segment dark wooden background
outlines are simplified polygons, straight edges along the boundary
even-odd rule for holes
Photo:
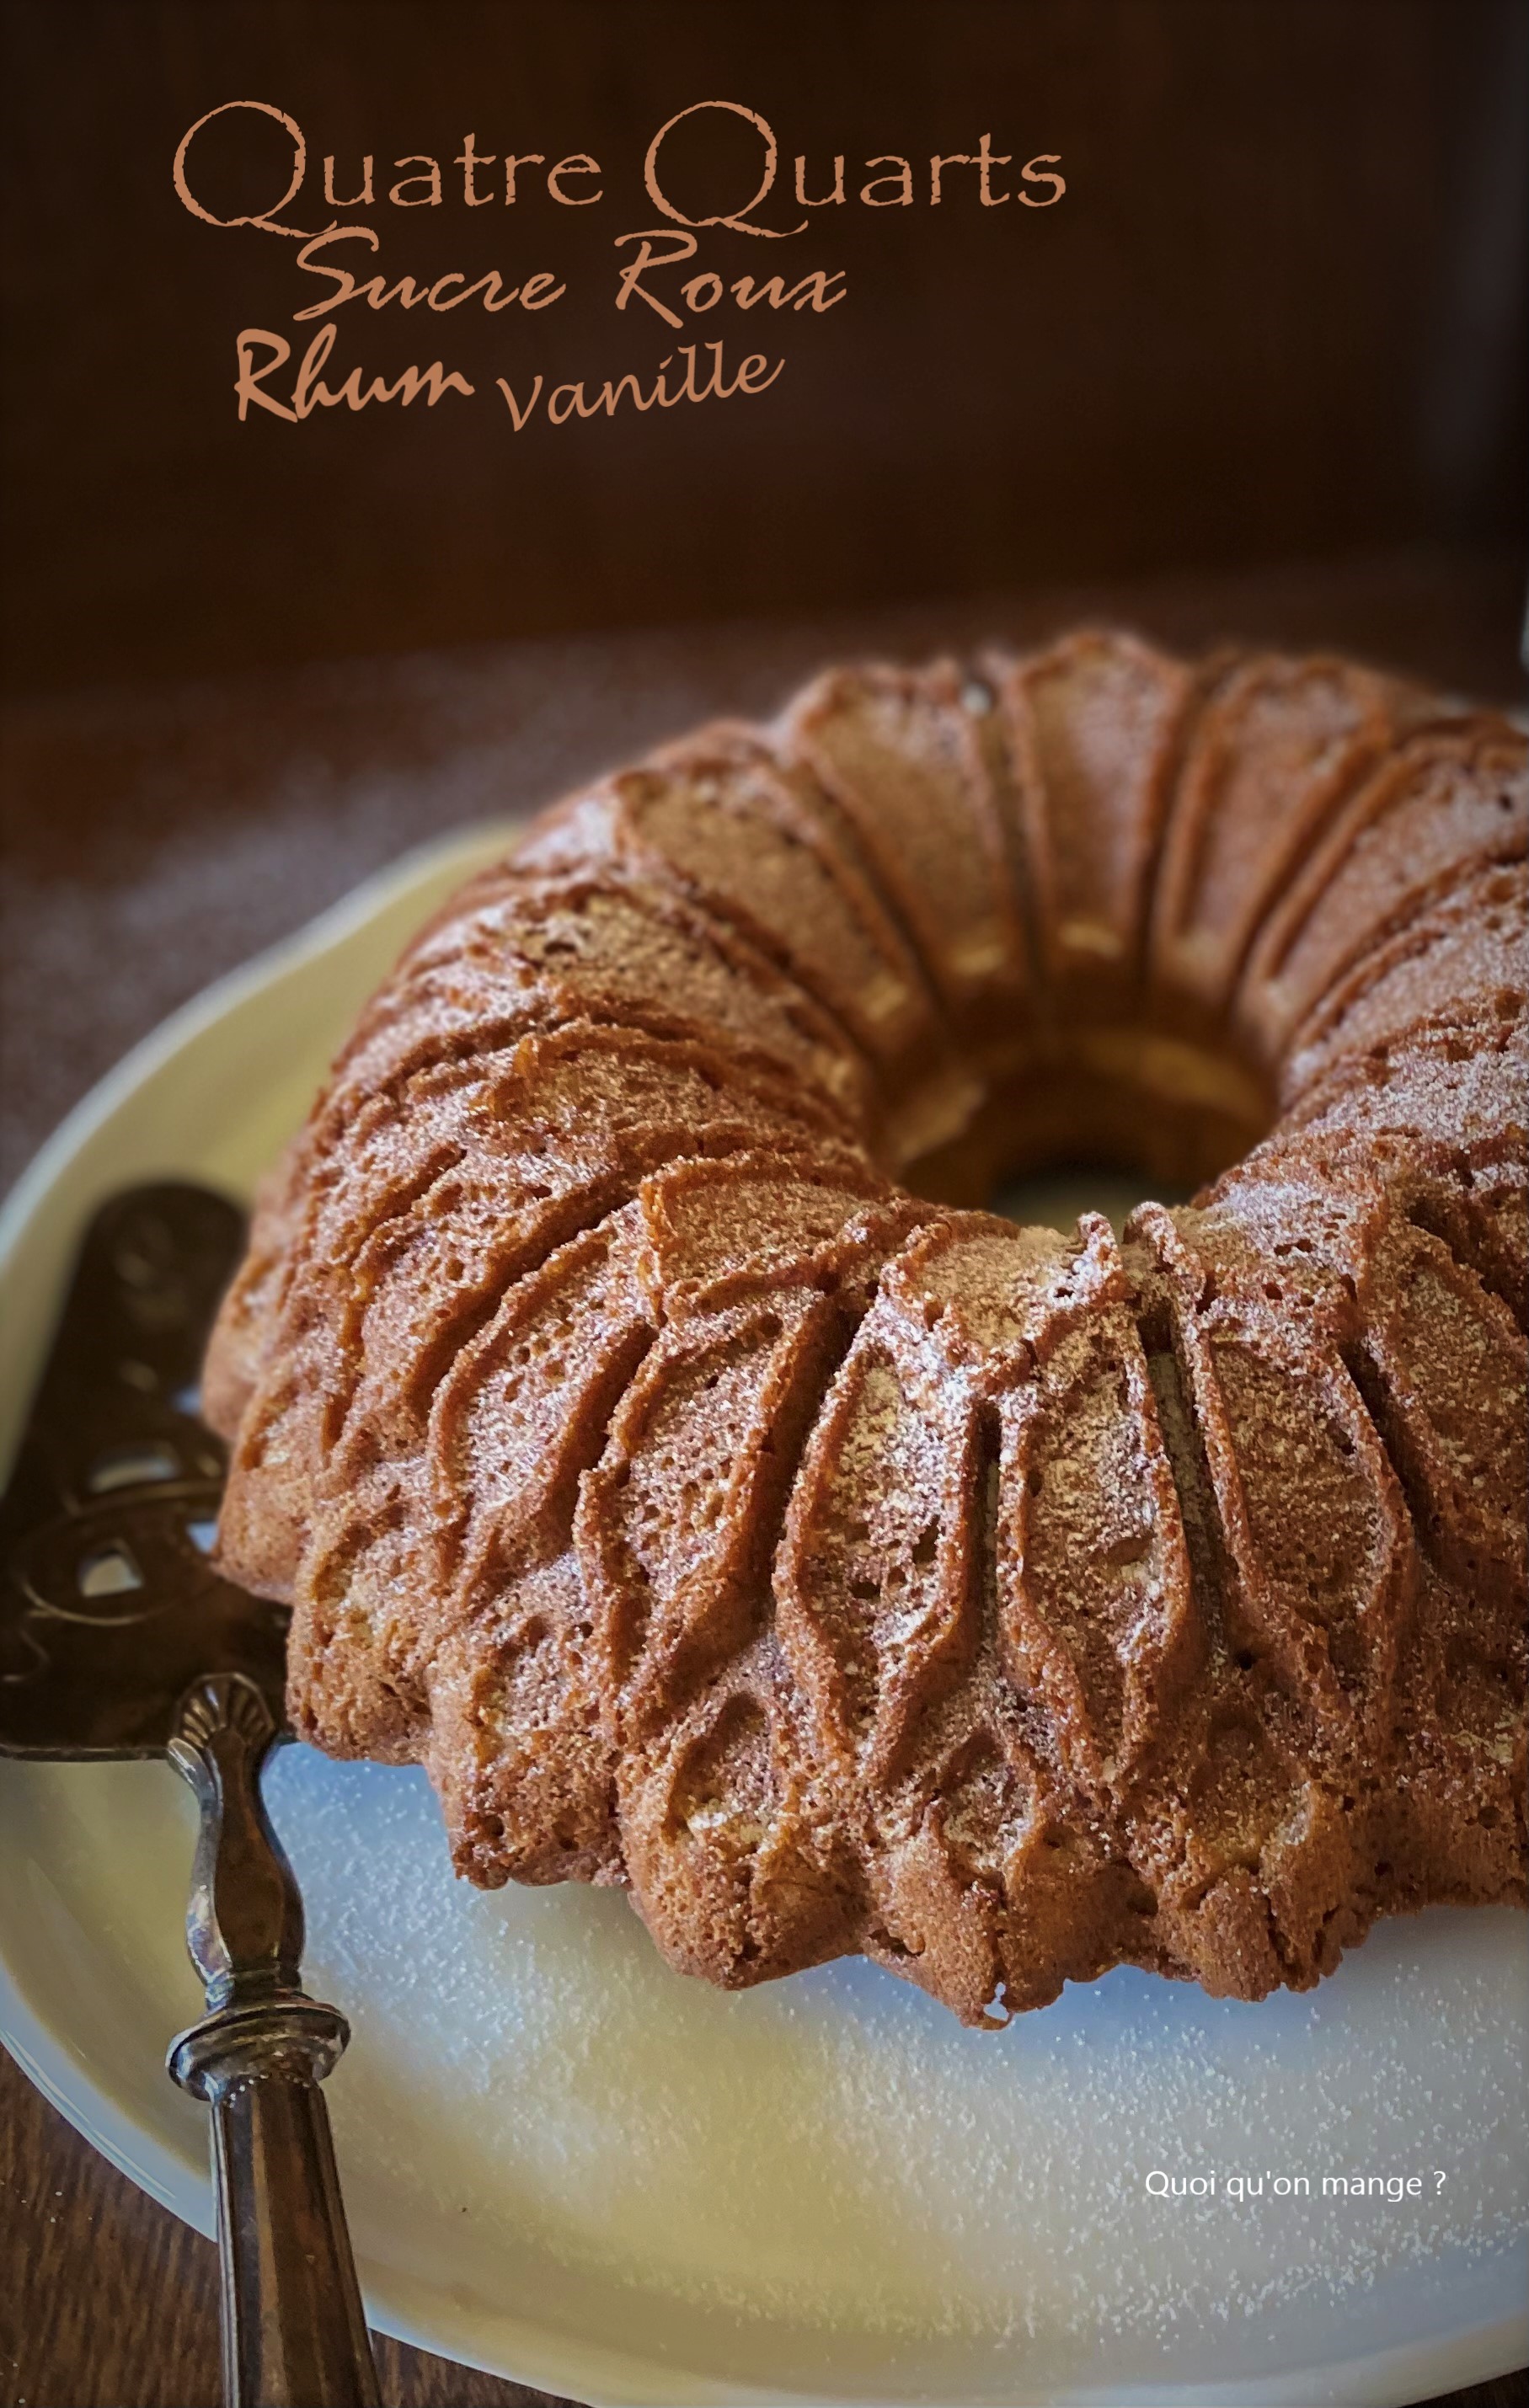
[[[442,824],[526,803],[714,708],[764,708],[818,659],[852,644],[916,649],[997,633],[1030,641],[1081,611],[1115,611],[1186,645],[1223,635],[1350,647],[1500,700],[1512,698],[1524,574],[1529,7],[1511,0],[835,0],[793,7],[665,1],[30,0],[7,7],[3,104],[6,788],[7,869],[0,1178],[10,1177],[75,1097],[167,1008]],[[769,396],[513,437],[498,401],[237,424],[231,389],[238,327],[284,329],[302,298],[288,243],[197,224],[172,194],[169,158],[194,118],[235,97],[269,99],[301,121],[315,158],[490,150],[593,151],[608,173],[604,206],[373,212],[389,273],[555,267],[570,295],[538,320],[342,314],[332,375],[441,356],[490,390],[495,374],[616,378],[685,338],[611,308],[614,234],[655,222],[639,177],[649,135],[691,100],[727,96],[765,111],[821,191],[833,153],[963,151],[986,130],[1002,151],[1060,153],[1070,191],[1056,209],[826,210],[791,244],[708,234],[696,265],[732,275],[844,266],[851,297],[821,320],[700,322],[698,334],[787,357]],[[0,2057],[0,2401],[11,2408],[208,2408],[217,2390],[212,2253],[108,2168]],[[503,2408],[534,2396],[387,2344],[383,2396],[414,2408]],[[231,212],[280,189],[278,159],[248,123],[205,156],[208,194]],[[746,190],[747,161],[724,139],[675,160],[686,191]],[[1499,2408],[1524,2396],[1512,2376],[1459,2400]]]
[[[707,0],[377,0],[356,7],[303,0],[36,0],[9,9],[12,64],[0,163],[8,187],[8,677],[14,686],[68,685],[562,630],[836,606],[1419,540],[1478,539],[1523,523],[1529,17],[1521,0],[852,0],[781,6]],[[607,172],[601,206],[558,208],[532,186],[515,207],[374,209],[389,273],[555,266],[570,293],[541,316],[340,311],[332,376],[442,356],[485,388],[474,401],[236,423],[233,346],[243,324],[281,330],[320,284],[295,269],[293,242],[200,224],[175,199],[169,164],[181,133],[220,101],[255,97],[281,106],[304,126],[312,157],[296,224],[322,226],[321,154],[337,157],[337,191],[364,152],[453,159],[469,130],[483,151],[593,152]],[[787,357],[768,396],[512,435],[493,376],[608,377],[652,366],[682,339],[646,311],[613,309],[614,236],[657,222],[640,177],[647,139],[673,111],[712,97],[760,109],[825,192],[836,155],[906,154],[971,150],[982,131],[1017,160],[1060,152],[1069,192],[1052,209],[974,206],[960,168],[941,208],[824,208],[788,243],[710,232],[696,264],[729,277],[843,265],[850,297],[822,318],[717,309],[696,332]],[[287,153],[274,125],[225,118],[193,155],[195,182],[228,215],[280,193]],[[672,152],[682,193],[747,194],[754,142],[733,120],[706,153]]]

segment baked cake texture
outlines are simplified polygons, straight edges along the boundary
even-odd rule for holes
[[[475,1881],[622,1883],[672,1964],[734,1986],[858,1950],[982,2024],[1126,1961],[1246,1999],[1313,1984],[1384,1912],[1523,1897],[1526,742],[1512,725],[1342,660],[1221,654],[1187,666],[1124,634],[1084,630],[1030,658],[829,671],[767,726],[712,725],[567,799],[436,916],[371,1003],[267,1194],[209,1354],[205,1404],[232,1446],[220,1562],[252,1589],[292,1601],[292,1721],[326,1751],[427,1765],[461,1871]],[[1024,1229],[976,1209],[1004,1178],[1068,1154],[1119,1159],[1201,1192],[1189,1207]]]

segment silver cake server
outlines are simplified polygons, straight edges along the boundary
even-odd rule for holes
[[[224,1476],[224,1449],[195,1416],[195,1387],[209,1321],[243,1247],[243,1216],[225,1199],[191,1184],[159,1183],[119,1194],[92,1222],[0,1509],[0,1753],[38,1759],[167,1756],[196,1794],[201,1817],[187,1928],[190,1954],[206,1988],[208,2014],[170,2045],[169,2074],[210,2108],[221,2274],[224,2385],[230,2408],[368,2408],[379,2399],[321,2085],[350,2037],[344,2016],[304,1994],[299,1974],[304,1929],[300,1892],[259,1798],[260,1766],[283,1734],[286,1612],[223,1581],[208,1561]]]

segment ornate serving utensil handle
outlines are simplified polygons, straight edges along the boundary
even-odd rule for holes
[[[167,1752],[198,1798],[201,1819],[188,1921],[189,1951],[205,1985],[209,2014],[173,2042],[166,2063],[174,2081],[211,2109],[220,2260],[224,2383],[228,2408],[374,2408],[379,2397],[336,2167],[328,2116],[320,2086],[347,2045],[346,2018],[303,1993],[299,1971],[304,1932],[300,1892],[260,1799],[259,1770],[279,1731],[257,1683],[238,1672],[203,1678],[184,1697]]]

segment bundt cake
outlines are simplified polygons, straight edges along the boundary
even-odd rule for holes
[[[1315,1983],[1379,1914],[1443,1901],[1522,1900],[1525,1539],[1525,739],[1511,724],[1342,660],[1221,654],[1187,666],[1127,635],[1085,630],[1029,658],[830,670],[767,726],[712,725],[567,799],[436,916],[366,1011],[259,1212],[207,1361],[206,1410],[232,1445],[220,1561],[242,1584],[292,1603],[292,1722],[328,1752],[426,1764],[466,1876],[624,1884],[671,1963],[732,1986],[861,1951],[983,2024],[1126,1961],[1245,1999]],[[982,1211],[1003,1179],[1064,1156],[1129,1162],[1196,1200],[1055,1232]]]

